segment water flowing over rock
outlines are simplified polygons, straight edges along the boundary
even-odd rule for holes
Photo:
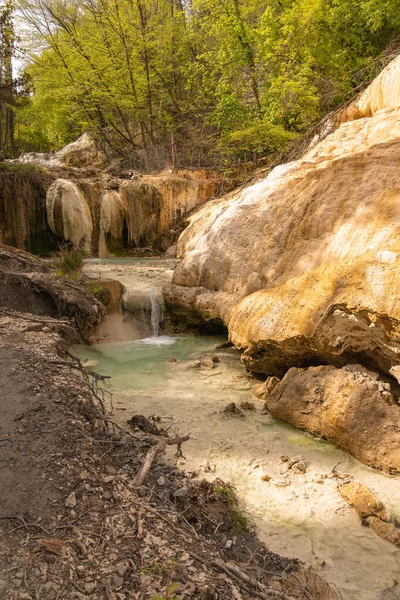
[[[55,250],[59,244],[68,243],[82,246],[87,254],[104,258],[128,253],[132,250],[145,249],[149,251],[164,252],[174,243],[185,225],[185,215],[212,197],[234,187],[235,177],[229,179],[217,170],[199,169],[167,171],[152,175],[143,175],[129,171],[119,171],[115,163],[106,167],[106,159],[88,132],[55,154],[33,153],[23,154],[20,159],[0,163],[0,213],[3,217],[0,226],[0,241],[22,249],[47,254]],[[241,177],[239,168],[236,178]]]
[[[246,367],[255,372],[282,377],[289,368],[331,363],[338,367],[357,362],[375,370],[396,376],[400,350],[400,179],[400,63],[398,57],[357,101],[365,107],[365,112],[343,117],[346,122],[308,152],[302,159],[276,168],[264,179],[254,185],[207,204],[194,215],[178,242],[178,255],[183,258],[165,295],[168,306],[181,318],[220,321],[228,327],[230,338],[242,352]],[[386,468],[400,468],[396,452],[376,460]],[[391,420],[399,425],[399,409],[395,406],[387,407]],[[282,417],[290,421],[290,408]],[[378,410],[371,401],[370,410]]]

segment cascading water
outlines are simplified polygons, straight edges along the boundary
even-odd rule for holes
[[[151,306],[151,318],[152,334],[155,338],[159,336],[160,324],[163,319],[163,305],[157,292],[154,288],[150,288],[150,294],[149,294]]]

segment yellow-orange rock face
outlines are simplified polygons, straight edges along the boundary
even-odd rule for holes
[[[389,384],[380,381],[377,374],[369,371],[360,365],[349,365],[339,369],[331,365],[303,369],[291,368],[279,384],[277,384],[266,399],[266,406],[272,415],[293,425],[330,441],[349,452],[364,464],[390,472],[400,472],[400,409],[394,400]]]
[[[237,193],[209,203],[194,216],[179,241],[179,253],[184,259],[175,274],[172,288],[166,292],[167,303],[201,314],[207,319],[220,319],[228,326],[231,340],[244,351],[245,365],[254,371],[280,375],[292,366],[305,366],[323,361],[341,366],[355,360],[389,373],[400,361],[400,95],[395,93],[384,106],[389,105],[388,111],[379,111],[369,118],[346,122],[298,161],[277,167],[266,179]],[[394,72],[397,88],[400,80],[400,60],[396,59]],[[381,85],[382,95],[392,88]]]
[[[302,159],[276,168],[264,179],[252,186],[208,203],[195,214],[179,239],[177,255],[184,259],[175,271],[172,286],[165,290],[166,303],[177,316],[195,323],[202,320],[226,324],[231,341],[242,351],[245,366],[254,372],[281,377],[295,366],[265,400],[269,410],[277,417],[333,441],[367,464],[393,472],[400,472],[400,408],[382,382],[374,382],[374,374],[362,372],[364,367],[400,379],[400,61],[398,57],[341,116],[342,124],[332,133],[311,148]],[[322,372],[298,371],[316,365],[330,365]],[[357,373],[346,372],[346,366],[361,364]]]

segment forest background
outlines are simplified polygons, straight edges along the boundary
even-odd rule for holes
[[[318,120],[368,84],[385,64],[399,52],[400,20],[400,0],[4,0],[0,5],[0,152],[3,157],[14,157],[25,151],[50,152],[59,149],[88,129],[109,157],[119,156],[126,166],[147,171],[160,169],[169,164],[197,167],[213,167],[251,160],[282,150]]]

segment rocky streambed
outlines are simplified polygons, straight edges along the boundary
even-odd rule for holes
[[[134,339],[75,348],[80,358],[89,360],[98,372],[112,377],[110,385],[113,393],[114,417],[121,426],[127,427],[127,420],[134,414],[155,415],[161,418],[162,427],[191,436],[184,448],[185,459],[176,460],[172,449],[168,456],[172,464],[198,477],[213,480],[218,477],[233,484],[237,490],[243,509],[255,524],[259,535],[269,548],[285,556],[295,556],[311,566],[329,582],[337,586],[343,597],[349,600],[366,600],[397,597],[396,583],[400,567],[399,551],[396,546],[378,537],[371,528],[363,527],[355,510],[344,501],[339,492],[340,485],[354,479],[368,488],[386,505],[394,520],[400,519],[400,479],[362,465],[344,451],[276,419],[265,411],[264,401],[252,394],[261,385],[247,374],[236,348],[215,349],[224,338],[183,335],[153,335],[151,330]],[[148,281],[161,284],[171,277],[173,267],[154,258],[141,263],[125,264],[115,261],[100,265],[91,263],[86,268],[92,275],[116,278],[121,281],[128,281],[133,297],[136,283],[138,291],[149,290]],[[225,412],[225,407],[233,401],[241,413]],[[159,477],[155,489],[161,491],[165,482]]]

